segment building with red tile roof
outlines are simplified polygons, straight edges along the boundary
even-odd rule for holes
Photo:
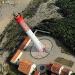
[[[72,71],[68,70],[70,69],[64,68],[63,68],[60,75],[71,75]]]
[[[51,72],[52,71],[56,73],[59,73],[59,71],[62,66],[62,65],[55,63],[54,63],[51,68]]]
[[[57,63],[53,63],[52,65],[52,63],[48,63],[46,66],[47,70],[49,70],[55,73],[57,73],[53,75],[59,74],[60,75],[71,75],[73,72],[70,70],[66,68],[65,68],[61,65]]]
[[[20,46],[17,51],[14,55],[10,61],[12,63],[16,63],[19,58],[20,58],[23,53],[24,46],[26,48],[28,43],[30,42],[30,38],[28,37],[27,36]]]
[[[35,70],[34,75],[40,75],[40,72],[36,71]]]
[[[26,60],[22,60],[19,65],[18,70],[23,73],[28,75],[32,75],[30,74],[35,70],[36,66],[33,62]]]
[[[51,68],[53,64],[54,63],[50,63],[50,62],[46,64],[46,69],[51,70]]]

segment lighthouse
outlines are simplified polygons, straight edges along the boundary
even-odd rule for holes
[[[32,41],[33,42],[35,47],[36,47],[36,51],[38,52],[42,52],[46,50],[47,49],[45,44],[44,46],[35,35],[29,27],[24,20],[22,15],[17,13],[14,13],[14,17],[17,23],[21,24],[20,25],[29,37]]]

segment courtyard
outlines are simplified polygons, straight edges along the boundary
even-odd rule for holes
[[[74,62],[74,65],[71,67],[69,67],[65,65],[63,66],[73,71],[74,73],[75,71],[74,67],[75,69],[75,57],[74,56],[62,53],[61,52],[61,46],[58,45],[56,39],[53,38],[49,36],[41,36],[43,37],[38,37],[41,42],[45,45],[46,45],[47,48],[50,49],[50,52],[46,52],[46,51],[39,53],[36,51],[37,50],[33,48],[34,44],[33,46],[32,40],[30,43],[26,49],[27,50],[23,50],[23,54],[20,59],[19,61],[22,61],[20,60],[25,59],[33,62],[37,65],[43,64],[47,64],[49,62],[54,62],[56,58],[61,57],[62,58],[66,58],[64,59],[70,60]],[[58,43],[60,44],[59,40]],[[62,65],[63,65],[63,64],[62,63]]]

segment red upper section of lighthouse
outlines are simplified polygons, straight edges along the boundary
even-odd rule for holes
[[[22,15],[20,14],[19,13],[17,17],[15,17],[16,22],[18,22],[24,30],[25,32],[29,31],[30,28],[28,26],[24,20]]]
[[[23,18],[24,17],[20,14],[15,18],[16,22],[20,22]]]

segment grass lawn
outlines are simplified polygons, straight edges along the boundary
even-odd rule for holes
[[[74,63],[73,61],[69,60],[59,57],[55,59],[55,62],[65,65],[69,67],[72,67]]]

